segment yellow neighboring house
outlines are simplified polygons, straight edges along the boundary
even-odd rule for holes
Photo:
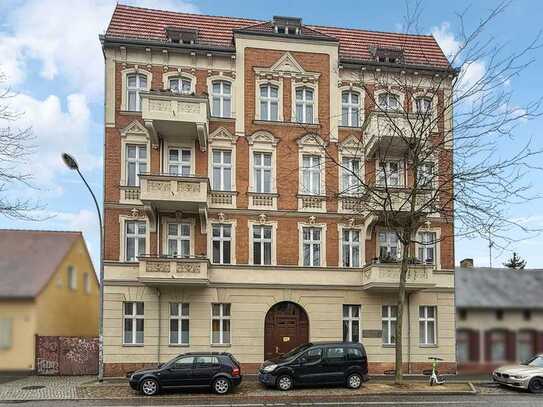
[[[0,230],[0,370],[33,370],[35,366],[35,336],[98,336],[99,288],[98,281],[85,243],[81,232],[34,231],[28,230]]]

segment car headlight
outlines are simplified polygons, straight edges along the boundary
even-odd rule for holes
[[[524,375],[511,375],[511,378],[515,379],[519,379],[520,380],[528,378],[528,376]]]
[[[277,365],[275,364],[271,364],[273,365],[269,365],[263,368],[263,371],[269,373],[274,371],[277,367]]]

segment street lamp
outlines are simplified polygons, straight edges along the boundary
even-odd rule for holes
[[[80,176],[91,195],[96,207],[98,217],[100,232],[100,254],[99,277],[99,349],[98,372],[98,380],[103,381],[103,310],[104,288],[104,243],[102,217],[98,202],[94,193],[80,171],[78,164],[74,157],[67,153],[62,153],[62,160],[70,170],[75,170]]]

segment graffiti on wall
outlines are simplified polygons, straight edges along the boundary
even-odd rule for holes
[[[75,337],[53,336],[37,336],[36,345],[36,364],[37,374],[42,375],[87,375],[96,374],[98,370],[98,351],[99,347],[98,338],[92,337]]]

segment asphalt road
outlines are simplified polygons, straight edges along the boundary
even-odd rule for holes
[[[241,401],[231,404],[218,402],[217,398],[207,401],[199,400],[193,404],[182,404],[186,407],[205,407],[209,406],[220,407],[236,406],[241,407],[259,407],[267,406],[271,407],[302,406],[321,406],[325,407],[334,406],[365,406],[372,407],[376,406],[391,407],[395,406],[404,407],[442,407],[533,407],[543,407],[543,395],[534,395],[516,392],[511,394],[489,395],[443,396],[365,396],[358,399],[321,401],[307,399],[303,401],[284,402],[265,400],[261,402],[255,401],[247,402]],[[161,400],[149,398],[137,402],[114,401],[109,400],[105,401],[92,400],[70,401],[61,402],[57,401],[29,402],[20,402],[16,404],[27,407],[79,407],[104,406],[118,407],[141,406],[172,405],[180,405],[174,399],[168,400]],[[4,404],[0,403],[0,407],[13,407],[15,404]]]

